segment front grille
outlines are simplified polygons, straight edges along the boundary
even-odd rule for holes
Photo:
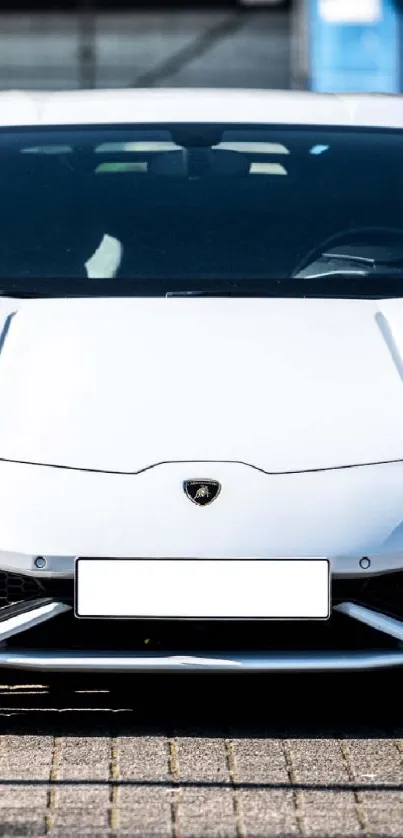
[[[41,582],[35,578],[3,571],[0,571],[0,607],[21,601],[36,599],[45,595]]]
[[[17,602],[34,600],[43,597],[48,597],[56,599],[60,601],[71,603],[73,602],[73,579],[40,579],[10,572],[4,571],[0,571],[0,608]]]
[[[341,602],[349,601],[383,613],[403,621],[403,572],[399,571],[376,576],[370,576],[363,579],[336,579],[332,581],[332,604],[335,605]]]

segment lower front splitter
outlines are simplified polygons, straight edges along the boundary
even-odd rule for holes
[[[2,649],[0,653],[0,667],[33,671],[54,672],[122,673],[195,673],[199,672],[234,673],[326,672],[357,671],[395,668],[403,665],[403,650],[384,650],[352,652],[317,652],[313,650],[305,653],[231,654],[219,652],[207,655],[138,653],[134,654],[87,652]]]

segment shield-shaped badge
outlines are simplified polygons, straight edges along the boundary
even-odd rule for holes
[[[191,501],[200,506],[204,506],[213,502],[218,496],[221,490],[221,484],[217,481],[209,479],[197,479],[192,480],[185,480],[183,483],[183,488],[186,495]]]

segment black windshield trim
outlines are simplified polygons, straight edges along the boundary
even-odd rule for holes
[[[175,131],[175,129],[186,129],[193,130],[197,127],[200,131],[214,129],[224,131],[246,131],[251,132],[270,131],[310,133],[313,131],[330,133],[363,134],[403,134],[403,128],[398,126],[339,124],[311,123],[303,124],[297,123],[259,122],[208,122],[195,120],[190,122],[184,121],[145,122],[129,121],[125,122],[73,123],[22,125],[12,125],[0,126],[0,136],[19,133],[23,134],[60,133],[68,132],[77,133],[117,132],[134,131]]]
[[[214,287],[215,279],[197,280],[193,289],[191,280],[187,285],[186,280],[170,279],[155,279],[151,278],[127,280],[103,279],[40,279],[24,280],[24,284],[14,279],[0,281],[0,298],[54,299],[139,298],[195,299],[206,297],[216,298],[299,299],[374,299],[403,298],[403,272],[377,272],[359,273],[342,272],[329,274],[279,278],[264,278],[252,280],[222,280]],[[53,287],[55,282],[63,283],[63,289],[59,291]],[[66,283],[71,285],[71,291],[66,291]]]

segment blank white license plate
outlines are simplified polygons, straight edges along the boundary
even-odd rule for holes
[[[324,559],[278,560],[241,559],[237,560],[109,559],[80,559],[76,560],[75,601],[75,612],[78,617],[99,617],[247,619],[271,618],[278,619],[328,619],[330,606],[329,561]]]

